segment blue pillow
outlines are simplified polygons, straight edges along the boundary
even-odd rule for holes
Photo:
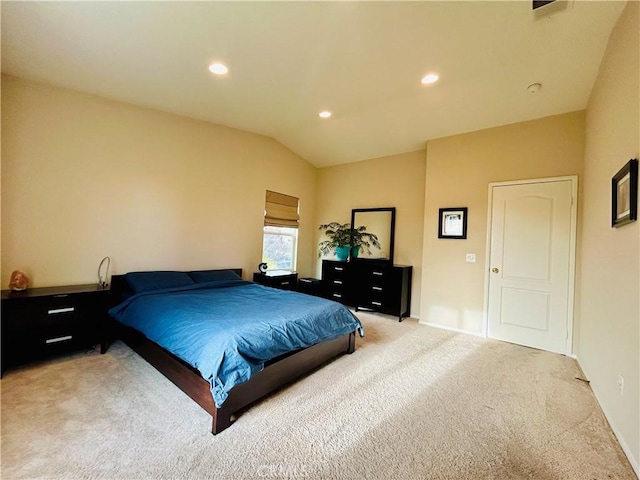
[[[132,272],[125,275],[130,287],[135,293],[139,293],[191,285],[195,283],[187,273],[175,271],[151,271],[147,272]]]
[[[204,271],[196,271],[188,272],[191,279],[196,283],[201,283],[217,281],[240,280],[242,279],[238,274],[231,270],[206,270]]]

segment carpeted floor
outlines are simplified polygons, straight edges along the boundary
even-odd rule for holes
[[[2,383],[2,478],[89,479],[237,479],[284,478],[333,479],[631,479],[637,478],[605,420],[587,384],[573,378],[581,375],[575,361],[563,356],[486,339],[425,327],[410,319],[398,324],[392,317],[359,313],[367,338],[358,340],[356,353],[342,357],[246,411],[231,428],[214,437],[210,433],[210,416],[122,343],[115,343],[106,355],[83,353],[7,372]]]

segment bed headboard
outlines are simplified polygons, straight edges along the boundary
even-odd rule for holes
[[[129,296],[134,295],[128,283],[124,274],[122,275],[112,275],[111,280],[109,302],[109,307],[116,306]],[[230,270],[242,277],[242,268],[225,268],[227,269],[207,270],[202,271],[221,271]]]

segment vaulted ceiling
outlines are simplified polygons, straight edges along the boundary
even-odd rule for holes
[[[530,1],[323,2],[1,2],[3,73],[271,136],[316,166],[326,166],[422,149],[430,139],[582,109],[587,103],[608,38],[625,2],[562,0],[552,9],[533,12]],[[225,75],[214,75],[207,69],[212,62],[223,62],[230,71]],[[430,72],[440,75],[436,83],[424,86],[420,79]],[[543,84],[536,94],[529,93],[526,87],[537,82]],[[317,116],[323,109],[333,112],[328,120]]]

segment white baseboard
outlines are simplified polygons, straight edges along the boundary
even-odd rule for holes
[[[423,322],[419,320],[420,324],[428,326],[442,329],[452,331],[458,333],[466,334],[485,338],[487,336],[482,332],[470,331],[453,327],[427,322]]]
[[[612,417],[610,413],[600,400],[597,390],[594,388],[594,384],[590,382],[589,384],[594,395],[608,423],[620,445],[631,465],[637,477],[640,478],[640,466],[638,463],[638,459],[635,459],[631,450],[625,441],[624,438],[615,424],[612,420]],[[576,360],[580,368],[585,375],[588,380],[590,378],[589,373],[585,370],[576,354],[570,355]]]

